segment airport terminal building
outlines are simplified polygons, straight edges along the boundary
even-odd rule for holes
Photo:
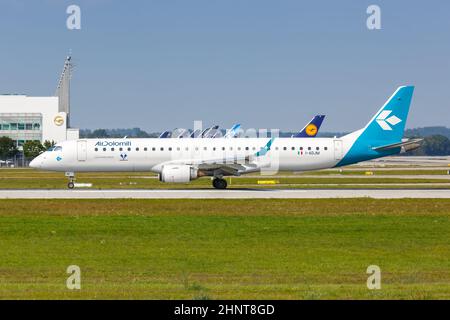
[[[0,137],[7,136],[15,141],[20,150],[22,145],[27,141],[33,140],[43,142],[47,140],[57,142],[67,140],[79,139],[79,130],[74,128],[70,128],[70,88],[71,66],[71,59],[69,56],[66,60],[63,71],[56,92],[55,96],[41,97],[31,97],[24,95],[16,95],[12,94],[0,95]]]

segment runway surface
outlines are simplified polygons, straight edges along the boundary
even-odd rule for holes
[[[377,189],[349,189],[345,190],[333,189],[310,189],[306,190],[282,189],[245,189],[213,190],[215,189],[195,190],[161,190],[156,190],[0,190],[0,199],[111,199],[220,199],[250,199],[273,198],[299,199],[316,198],[353,198],[366,197],[382,199],[415,198],[450,198],[450,190],[437,189]]]

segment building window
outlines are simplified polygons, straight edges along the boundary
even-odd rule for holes
[[[28,130],[32,130],[32,126],[33,128],[32,123],[26,123],[25,125],[25,129]]]

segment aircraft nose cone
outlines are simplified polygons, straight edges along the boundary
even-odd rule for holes
[[[40,159],[37,159],[40,157],[38,157],[34,158],[29,164],[29,167],[34,168],[40,168],[40,163],[41,163]]]

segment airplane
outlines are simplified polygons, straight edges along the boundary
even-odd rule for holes
[[[213,188],[224,189],[228,186],[224,176],[237,176],[247,173],[274,169],[281,171],[305,171],[340,167],[364,161],[410,151],[420,147],[421,139],[402,139],[414,89],[414,86],[401,86],[395,92],[363,128],[338,138],[245,138],[223,139],[157,139],[152,138],[132,139],[82,139],[60,142],[30,162],[30,167],[45,170],[65,172],[69,179],[68,188],[74,188],[75,172],[106,171],[110,172],[129,171],[147,171],[158,173],[160,182],[187,183],[195,179],[206,176],[212,177]]]
[[[321,125],[325,117],[325,115],[316,115],[300,132],[295,135],[292,136],[292,138],[301,138],[316,137],[319,131]]]
[[[240,124],[234,124],[231,129],[228,130],[224,137],[225,138],[234,138],[239,132],[239,130],[241,126]]]
[[[197,129],[195,130],[191,133],[189,137],[192,138],[201,138],[202,129],[201,131],[201,129]]]
[[[169,138],[171,135],[171,131],[166,131],[162,132],[158,138],[161,139],[165,138]]]
[[[214,126],[208,128],[204,130],[202,134],[201,133],[201,138],[211,138],[213,133],[216,133],[219,127],[218,125],[214,125]]]

